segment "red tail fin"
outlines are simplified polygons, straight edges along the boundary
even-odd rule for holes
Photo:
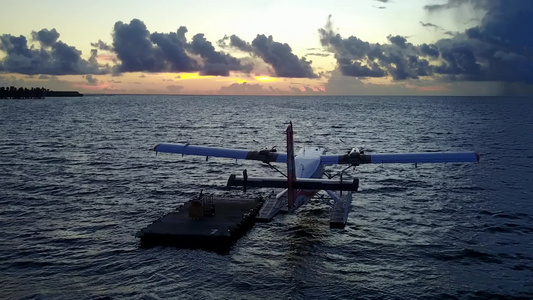
[[[294,181],[296,180],[295,169],[294,151],[293,138],[293,133],[292,122],[290,122],[286,129],[287,145],[287,172],[288,202],[288,207],[289,213],[296,199],[295,198]]]

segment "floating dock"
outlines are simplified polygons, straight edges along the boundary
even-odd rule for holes
[[[160,218],[138,232],[135,236],[140,237],[142,246],[170,245],[182,248],[197,248],[222,252],[227,252],[235,242],[255,224],[255,217],[264,202],[262,198],[226,198],[203,193],[187,202],[176,210]]]

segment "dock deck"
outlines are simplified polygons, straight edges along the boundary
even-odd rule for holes
[[[138,232],[136,236],[141,238],[141,245],[146,246],[169,245],[186,248],[198,248],[225,252],[245,233],[253,226],[257,214],[263,203],[263,199],[243,198],[230,198],[211,196],[209,199],[209,214],[198,217],[193,213],[196,209],[199,199],[197,198],[190,200],[176,210],[162,217]]]

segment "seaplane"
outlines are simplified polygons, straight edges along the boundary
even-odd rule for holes
[[[286,126],[286,153],[279,152],[275,149],[252,150],[199,146],[187,144],[180,144],[164,143],[156,145],[153,150],[157,152],[199,156],[261,161],[285,176],[283,177],[249,177],[245,169],[242,176],[230,175],[226,186],[243,187],[245,191],[247,187],[270,188],[282,189],[279,193],[267,197],[256,218],[257,221],[270,221],[280,212],[294,213],[300,207],[306,203],[321,190],[325,191],[333,201],[329,224],[333,228],[345,228],[352,199],[352,193],[357,192],[359,185],[359,178],[343,179],[343,172],[349,168],[365,164],[380,164],[401,163],[405,164],[440,163],[478,162],[481,156],[476,152],[435,152],[366,154],[363,150],[353,149],[344,154],[334,155],[327,155],[324,148],[309,146],[303,146],[295,155],[292,122]],[[344,170],[333,176],[325,172],[325,166],[338,165],[348,165]],[[275,167],[273,163],[286,164],[286,174]],[[340,174],[339,179],[333,178]]]

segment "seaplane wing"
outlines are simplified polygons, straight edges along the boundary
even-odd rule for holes
[[[214,147],[198,146],[187,144],[177,144],[163,143],[155,146],[153,150],[157,152],[176,153],[186,155],[193,155],[209,157],[215,157],[250,160],[258,160],[267,163],[271,162],[286,163],[287,161],[287,154],[277,152],[274,150],[268,150],[268,149],[256,151]]]
[[[463,162],[478,162],[481,156],[476,152],[440,152],[418,153],[377,154],[362,154],[356,151],[351,152],[343,155],[321,155],[321,163],[325,165],[342,164],[346,164],[357,165],[364,164],[403,163],[440,163]]]

